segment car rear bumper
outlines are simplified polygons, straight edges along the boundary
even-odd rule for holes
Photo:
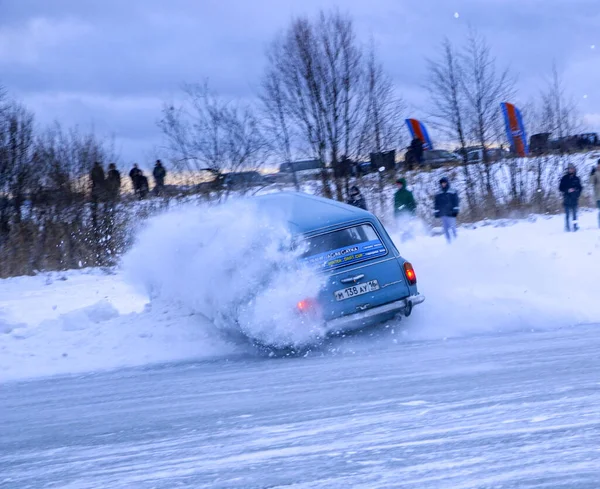
[[[424,302],[425,297],[419,294],[408,297],[404,299],[362,311],[349,315],[336,318],[326,322],[326,328],[328,332],[334,332],[356,330],[380,322],[390,319],[396,315],[401,314],[409,315],[412,311],[413,307]]]

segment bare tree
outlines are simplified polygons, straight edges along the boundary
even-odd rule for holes
[[[8,102],[0,112],[0,233],[9,231],[9,222],[11,213],[15,223],[21,222],[22,212],[22,207],[28,192],[33,187],[33,180],[36,175],[32,166],[32,150],[34,138],[33,114],[23,106],[15,102]]]
[[[263,116],[263,122],[266,134],[271,134],[269,142],[275,154],[282,158],[284,162],[288,163],[292,172],[294,185],[296,190],[300,190],[296,169],[292,164],[293,140],[293,134],[294,128],[285,94],[280,72],[271,68],[266,73],[262,82],[262,89],[259,96],[262,104]],[[272,53],[268,53],[269,60],[271,65],[273,64]]]
[[[320,85],[317,76],[317,62],[318,52],[316,36],[313,25],[306,19],[296,19],[286,33],[277,38],[271,45],[271,55],[267,70],[277,75],[282,84],[284,98],[290,115],[310,153],[324,163],[327,162],[327,141],[323,116],[321,108],[325,107]],[[321,176],[325,196],[331,197],[328,172],[324,167]]]
[[[76,127],[64,129],[60,123],[56,122],[39,134],[35,143],[33,161],[43,182],[42,186],[45,192],[50,192],[60,197],[60,205],[68,205],[75,200],[82,200],[85,196],[89,187],[88,176],[95,162],[107,163],[117,161],[119,156],[115,153],[113,141],[98,137],[93,131],[87,132],[83,131]]]
[[[276,105],[275,95],[284,101],[289,122],[312,155],[329,164],[334,169],[336,197],[341,200],[347,179],[340,178],[346,173],[339,171],[345,159],[357,156],[364,124],[364,116],[368,99],[365,82],[367,70],[362,47],[357,43],[352,20],[338,11],[323,13],[314,22],[306,18],[296,18],[285,33],[276,38],[270,47],[266,79],[277,80],[280,91],[266,90],[263,85],[263,100],[271,99],[269,104]],[[324,195],[331,197],[329,173],[324,169],[321,174]]]
[[[544,132],[549,132],[561,140],[580,131],[583,125],[577,105],[572,96],[568,95],[562,78],[555,63],[553,63],[551,77],[547,82],[547,88],[541,93],[540,102],[540,118]]]
[[[398,147],[402,138],[403,117],[406,107],[404,100],[398,95],[391,79],[385,72],[381,63],[377,59],[372,46],[367,59],[365,80],[367,99],[364,110],[364,127],[360,135],[358,153],[360,157],[372,152],[381,152]]]
[[[492,176],[492,169],[487,150],[492,142],[498,142],[497,138],[501,132],[501,116],[499,108],[501,102],[508,100],[514,95],[514,81],[507,69],[498,71],[496,58],[492,56],[490,47],[485,39],[474,30],[471,30],[462,53],[463,76],[461,82],[466,102],[467,123],[473,139],[481,147],[483,158],[483,177],[489,203],[494,203],[494,182]]]
[[[258,169],[266,162],[268,146],[258,119],[250,106],[225,101],[209,89],[208,84],[191,84],[184,87],[185,101],[181,106],[167,105],[163,108],[163,117],[158,124],[167,140],[167,146],[174,163],[174,167],[180,170],[199,171],[209,168],[219,172],[236,171],[247,169]]]
[[[433,125],[450,139],[458,142],[465,165],[463,169],[466,184],[465,191],[469,207],[473,209],[476,203],[475,196],[475,189],[472,173],[467,165],[468,128],[467,113],[467,101],[464,89],[464,66],[462,60],[449,40],[445,39],[441,44],[442,52],[438,59],[428,61],[428,75],[427,88],[430,96],[431,106],[430,114]]]

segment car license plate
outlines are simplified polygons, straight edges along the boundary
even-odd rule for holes
[[[380,288],[377,280],[372,280],[368,282],[363,284],[359,284],[336,291],[334,293],[336,300],[339,301],[345,300],[353,297],[361,295],[378,290]]]

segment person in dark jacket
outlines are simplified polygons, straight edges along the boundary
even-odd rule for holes
[[[114,163],[110,163],[108,171],[106,181],[106,185],[107,195],[109,199],[114,201],[118,199],[120,194],[121,180],[121,176]]]
[[[357,186],[352,186],[349,190],[349,198],[347,204],[366,210],[367,208],[365,200]]]
[[[157,194],[161,194],[163,190],[164,186],[164,182],[166,175],[166,170],[162,164],[161,160],[157,160],[154,167],[153,171],[153,175],[155,182],[155,191]]]
[[[139,177],[140,177],[142,173],[137,164],[134,164],[134,165],[130,172],[129,173],[130,179],[131,179],[134,192],[137,196],[138,193],[139,195],[140,183]]]
[[[104,170],[102,166],[99,162],[95,162],[90,174],[91,185],[92,195],[92,200],[95,202],[102,199],[105,189],[105,175]]]
[[[410,148],[412,151],[412,155],[414,160],[417,165],[421,165],[423,161],[423,152],[424,154],[423,142],[418,138],[414,138],[411,143]]]
[[[144,199],[148,194],[149,192],[149,187],[148,178],[144,175],[142,171],[140,169],[140,172],[137,178],[138,184],[138,188],[137,193],[139,197],[140,200]]]
[[[398,178],[396,182],[398,189],[395,193],[394,198],[394,214],[396,218],[402,215],[407,215],[411,217],[415,216],[417,205],[412,192],[407,189],[406,183],[406,179],[402,178]]]
[[[593,187],[594,199],[599,210],[598,219],[598,223],[600,228],[600,158],[597,163],[597,167],[593,167],[590,179],[592,187]]]
[[[440,181],[440,191],[435,197],[434,217],[441,218],[445,236],[448,242],[450,242],[457,237],[456,222],[456,218],[459,213],[459,196],[450,186],[449,180],[443,177]]]
[[[568,164],[567,172],[560,181],[559,190],[563,195],[563,201],[566,214],[565,229],[567,232],[571,231],[571,219],[572,217],[573,231],[577,231],[579,229],[577,217],[578,204],[582,189],[581,181],[577,175],[576,169],[573,164]]]

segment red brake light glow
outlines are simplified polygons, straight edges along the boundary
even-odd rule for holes
[[[302,300],[297,303],[297,307],[300,312],[308,312],[312,310],[314,310],[316,305],[314,300],[312,299],[305,299],[303,300]]]
[[[407,262],[404,264],[404,268],[405,274],[410,285],[414,285],[417,283],[417,279],[416,274],[413,267],[411,263]]]

